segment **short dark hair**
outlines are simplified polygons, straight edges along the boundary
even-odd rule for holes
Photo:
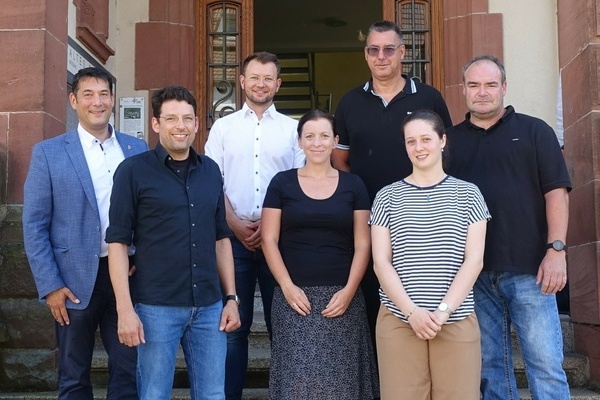
[[[315,121],[321,119],[325,119],[329,121],[331,125],[334,135],[337,135],[336,131],[335,120],[333,116],[329,113],[325,111],[318,109],[312,109],[303,115],[300,119],[298,123],[297,128],[298,138],[301,138],[303,126],[309,121]]]
[[[174,86],[168,86],[155,92],[152,97],[152,104],[153,116],[158,119],[160,116],[162,105],[165,102],[171,100],[184,101],[191,105],[194,111],[195,116],[197,112],[197,105],[196,101],[194,97],[189,90],[184,87],[180,86],[172,85]]]
[[[80,85],[80,81],[85,79],[94,78],[107,82],[109,88],[110,94],[113,94],[113,80],[110,74],[101,69],[94,67],[88,67],[79,70],[73,77],[72,86],[72,94],[76,95]]]
[[[462,69],[462,77],[464,82],[465,78],[465,74],[469,67],[475,63],[482,61],[489,61],[495,64],[499,69],[501,73],[501,83],[504,83],[506,80],[506,74],[505,69],[503,65],[497,57],[490,55],[481,55],[472,59],[466,63]]]
[[[281,69],[280,63],[276,55],[272,53],[261,51],[263,52],[256,52],[250,55],[243,61],[242,66],[241,75],[245,75],[246,70],[248,65],[251,61],[255,60],[263,64],[272,63],[276,65],[277,71],[277,77],[279,77]]]
[[[395,23],[391,21],[387,20],[383,20],[375,23],[370,26],[367,31],[367,41],[371,32],[375,31],[380,32],[394,31],[398,38],[401,45],[404,44],[401,30],[399,26]]]

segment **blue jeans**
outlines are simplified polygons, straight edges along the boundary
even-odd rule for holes
[[[231,241],[235,265],[235,280],[237,293],[240,298],[239,312],[242,326],[233,332],[227,334],[227,352],[225,390],[227,400],[241,400],[244,387],[248,360],[248,339],[253,320],[254,308],[254,296],[257,278],[258,279],[264,310],[264,317],[269,334],[271,334],[271,307],[275,282],[261,250],[250,251],[236,238],[232,236]]]
[[[475,308],[480,325],[482,346],[482,369],[481,390],[483,400],[519,400],[513,366],[510,325],[514,324],[523,354],[530,392],[535,400],[570,400],[569,389],[565,373],[562,367],[563,357],[563,349],[562,334],[555,296],[542,293],[534,275],[509,273],[482,272],[474,285]]]
[[[221,299],[216,303],[203,307],[178,307],[149,305],[139,303],[134,307],[143,325],[146,343],[138,346],[137,384],[140,400],[167,400],[171,398],[177,352],[180,343],[184,352],[190,384],[191,398],[195,400],[224,400],[224,386],[226,347],[226,334],[218,330],[223,306]]]

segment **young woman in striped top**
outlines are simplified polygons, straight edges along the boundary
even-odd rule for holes
[[[477,321],[474,311],[472,287],[482,267],[487,219],[491,218],[482,195],[476,186],[445,174],[442,161],[446,138],[442,121],[437,114],[428,110],[419,110],[408,116],[403,125],[406,150],[413,165],[413,171],[411,175],[380,190],[374,202],[370,219],[374,268],[381,285],[380,296],[382,304],[379,313],[376,336],[382,399],[406,400],[478,400],[481,364],[480,335]]]

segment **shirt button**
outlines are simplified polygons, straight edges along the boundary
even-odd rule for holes
[[[195,242],[193,245],[192,243],[192,247],[196,247]]]
[[[194,207],[194,204],[192,203],[189,205],[192,207]]]
[[[196,288],[198,286],[195,284],[193,284],[193,287]]]
[[[195,227],[195,223],[192,223],[192,227]]]
[[[194,267],[196,267],[198,265],[194,263],[193,266]]]

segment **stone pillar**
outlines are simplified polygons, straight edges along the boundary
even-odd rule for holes
[[[67,102],[66,55],[68,0],[3,0],[0,9],[0,125],[0,268],[0,377],[0,387],[8,389],[54,389],[56,385],[56,349],[52,319],[45,306],[38,304],[36,291],[23,249],[21,214],[23,196],[22,187],[27,172],[32,145],[37,142],[64,132]]]
[[[170,85],[181,85],[193,92],[195,88],[194,74],[196,69],[195,60],[195,50],[196,46],[195,37],[195,2],[191,0],[170,1],[166,0],[150,0],[149,17],[149,22],[136,23],[135,56],[135,90],[150,90],[151,97],[152,91]],[[158,141],[158,135],[151,130],[148,135],[149,145],[152,149]],[[148,118],[152,117],[151,103],[148,107]],[[193,146],[197,149],[202,148],[197,143]]]
[[[600,299],[599,295],[600,281],[599,267],[600,255],[600,220],[600,144],[599,140],[600,124],[600,26],[600,0],[576,1],[558,0],[559,65],[562,71],[562,82],[565,156],[573,184],[573,189],[570,195],[570,207],[568,267],[571,301],[571,317],[574,324],[575,350],[588,356],[590,363],[590,376],[592,380],[600,381]]]
[[[489,14],[487,0],[444,0],[443,4],[444,24],[444,61],[445,85],[445,99],[454,123],[462,122],[467,111],[464,97],[462,93],[462,76],[461,72],[462,66],[475,56],[485,54],[491,54],[503,61],[503,39],[502,14]]]

